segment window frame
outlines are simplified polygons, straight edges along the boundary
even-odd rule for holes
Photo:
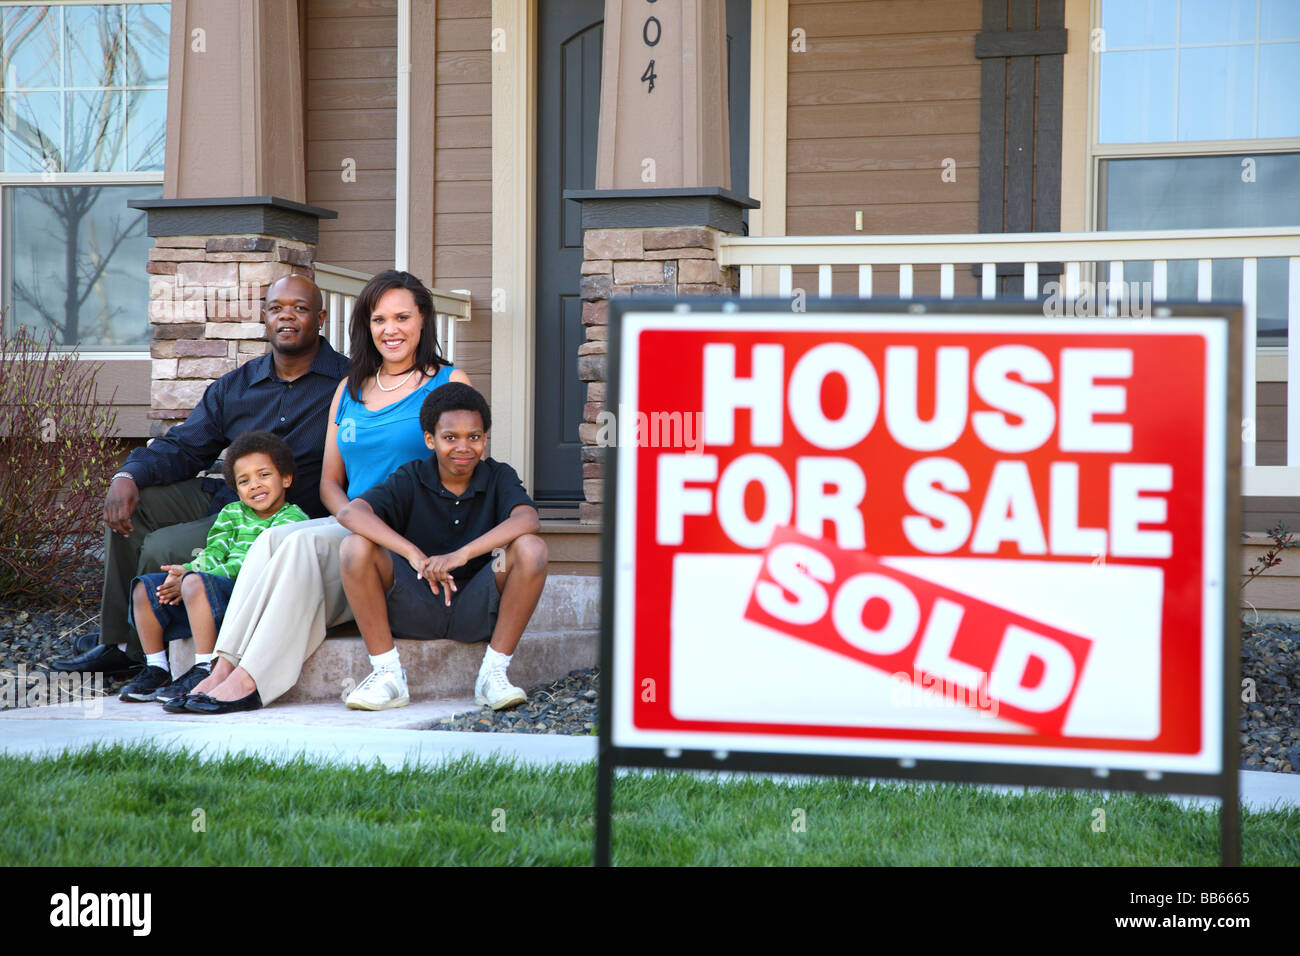
[[[1102,162],[1115,159],[1172,158],[1243,154],[1300,154],[1300,137],[1121,143],[1100,143],[1101,52],[1095,49],[1091,39],[1101,30],[1102,8],[1103,2],[1122,2],[1122,0],[1090,0],[1088,50],[1088,98],[1087,173],[1085,187],[1086,228],[1091,232],[1099,232],[1102,171]],[[1256,343],[1257,356],[1286,355],[1287,345],[1260,345]]]
[[[157,170],[110,172],[7,172],[0,168],[0,243],[10,243],[11,237],[3,232],[7,216],[8,186],[105,185],[119,186],[142,185],[164,185],[164,167]],[[55,348],[62,352],[76,351],[80,359],[126,361],[151,360],[150,349],[116,349],[78,343],[74,345],[60,345]],[[178,0],[48,0],[45,6],[55,7],[90,6],[167,6]],[[8,272],[8,246],[3,246],[0,256],[0,304],[7,309],[13,307]],[[0,0],[0,8],[38,6],[29,0]],[[170,82],[165,89],[170,93]]]

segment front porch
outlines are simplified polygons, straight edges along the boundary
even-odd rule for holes
[[[1130,232],[872,236],[724,237],[719,241],[719,263],[739,270],[740,296],[819,297],[980,298],[1043,302],[1045,322],[1060,315],[1158,317],[1158,304],[1175,301],[1241,301],[1241,342],[1257,344],[1243,349],[1242,439],[1243,495],[1247,502],[1247,529],[1260,531],[1280,518],[1300,519],[1300,499],[1300,485],[1300,386],[1300,349],[1288,352],[1286,341],[1300,341],[1300,228]],[[1287,280],[1282,290],[1273,282],[1268,289],[1270,336],[1259,338],[1262,260],[1285,260]]]

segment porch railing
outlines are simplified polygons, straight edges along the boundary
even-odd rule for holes
[[[1256,465],[1256,350],[1259,259],[1282,259],[1287,261],[1286,340],[1300,345],[1300,228],[1269,228],[1132,232],[869,236],[722,237],[719,242],[719,264],[738,267],[741,297],[768,294],[789,297],[795,294],[794,271],[816,269],[816,296],[830,297],[838,271],[841,283],[856,281],[856,296],[865,300],[873,297],[879,271],[897,272],[897,295],[905,299],[921,295],[954,298],[957,286],[957,266],[979,266],[978,295],[985,300],[998,298],[998,272],[1023,274],[1023,300],[1043,298],[1041,279],[1059,274],[1059,292],[1069,314],[1082,293],[1098,293],[1097,312],[1123,315],[1132,301],[1131,283],[1150,275],[1149,302],[1164,302],[1170,299],[1170,263],[1195,263],[1195,300],[1210,301],[1216,269],[1240,260],[1241,280],[1243,363],[1242,430],[1243,494],[1255,496],[1300,496],[1300,346],[1286,351],[1286,466]],[[916,267],[938,267],[938,288],[917,290]],[[844,277],[845,268],[857,276]]]
[[[317,262],[315,266],[316,282],[324,297],[328,315],[326,325],[327,337],[333,347],[345,355],[349,354],[348,335],[348,323],[355,300],[372,276],[366,273]],[[448,363],[454,363],[458,323],[470,321],[470,294],[468,290],[449,290],[431,289],[436,317],[438,338]]]

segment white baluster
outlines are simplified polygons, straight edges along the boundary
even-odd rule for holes
[[[1287,393],[1287,466],[1300,466],[1300,257],[1289,257],[1288,330],[1288,347],[1287,356],[1288,370]]]
[[[793,270],[791,266],[787,265],[778,266],[778,292],[781,297],[788,298],[792,296],[793,284]]]
[[[873,266],[868,264],[866,265],[860,265],[858,271],[858,292],[859,298],[868,299],[872,298],[873,292]]]
[[[1242,346],[1243,365],[1242,432],[1242,466],[1252,466],[1256,464],[1256,452],[1258,437],[1258,428],[1256,420],[1256,344],[1257,308],[1257,259],[1245,258],[1242,265],[1243,335]]]
[[[981,295],[983,299],[992,299],[996,297],[996,263],[983,263],[982,267],[981,288]]]
[[[1065,265],[1066,276],[1065,289],[1065,297],[1068,302],[1072,302],[1078,298],[1080,287],[1080,262],[1067,262]]]
[[[1211,297],[1212,267],[1212,259],[1199,259],[1197,269],[1197,301],[1202,302],[1209,301]]]
[[[1112,309],[1121,298],[1127,303],[1127,298],[1124,288],[1124,264],[1122,260],[1111,260],[1109,264],[1106,303],[1104,307],[1102,302],[1097,302],[1098,314],[1105,307],[1107,314],[1112,314]],[[1113,314],[1118,314],[1117,308]]]
[[[899,269],[899,298],[913,298],[913,266],[910,264],[900,264]]]
[[[954,266],[951,264],[941,264],[940,297],[944,299],[951,299],[954,295]]]
[[[833,292],[833,284],[832,267],[829,265],[820,265],[818,268],[818,298],[828,298],[832,296]]]
[[[1167,260],[1155,260],[1153,264],[1153,301],[1160,302],[1167,300],[1167,287],[1168,265]]]
[[[1025,262],[1024,267],[1023,297],[1027,300],[1035,300],[1038,295],[1039,271],[1039,266],[1037,262]]]

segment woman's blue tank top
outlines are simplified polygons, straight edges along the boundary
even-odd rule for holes
[[[435,376],[401,400],[376,411],[369,410],[360,402],[352,399],[346,386],[340,398],[335,419],[338,426],[337,443],[344,463],[347,481],[346,495],[351,500],[384,481],[401,465],[431,454],[425,443],[419,420],[420,409],[430,391],[449,382],[454,366],[447,365],[441,368]]]

